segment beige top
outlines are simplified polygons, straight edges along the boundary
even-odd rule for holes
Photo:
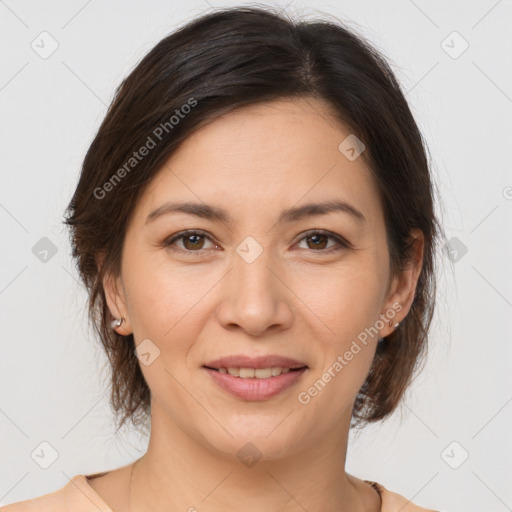
[[[54,492],[36,498],[18,502],[0,508],[0,512],[114,512],[88,483],[87,477],[96,475],[78,475],[73,478],[62,488]],[[437,512],[432,510],[423,508],[413,504],[403,496],[388,490],[379,484],[367,481],[380,493],[382,501],[381,512]]]

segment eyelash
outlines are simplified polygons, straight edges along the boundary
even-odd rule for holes
[[[311,252],[316,252],[320,254],[327,254],[344,249],[351,248],[351,244],[342,237],[328,231],[322,230],[311,230],[306,232],[297,243],[301,242],[305,239],[315,235],[322,235],[335,240],[338,245],[325,250],[311,250]],[[203,236],[215,244],[215,242],[204,232],[200,230],[185,230],[174,235],[164,241],[163,244],[166,247],[173,245],[174,242],[187,236],[196,235]],[[194,251],[178,248],[176,248],[177,251],[191,254],[195,252],[198,256],[204,254],[205,249]]]

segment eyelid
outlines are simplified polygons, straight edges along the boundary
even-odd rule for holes
[[[296,245],[312,235],[322,235],[332,239],[336,242],[337,246],[322,250],[308,250],[311,252],[325,255],[344,248],[348,249],[353,247],[351,243],[343,237],[329,231],[320,229],[312,229],[300,234],[300,238],[293,244]],[[205,231],[198,229],[189,229],[187,230],[181,231],[165,239],[163,245],[167,247],[172,246],[174,242],[188,235],[198,235],[203,236],[212,242],[217,248],[219,244]],[[174,249],[180,252],[202,254],[209,249],[202,249],[194,251],[178,248]]]

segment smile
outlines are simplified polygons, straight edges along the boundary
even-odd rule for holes
[[[251,378],[264,379],[278,376],[282,374],[288,373],[290,371],[296,371],[302,368],[289,369],[285,367],[253,368],[219,367],[221,368],[211,368],[211,369],[219,371],[220,373],[227,374],[237,377],[244,378]]]
[[[307,371],[308,367],[304,366],[303,367],[294,369],[279,367],[260,368],[256,369],[252,368],[239,368],[231,367],[227,368],[221,367],[217,369],[207,367],[203,367],[213,380],[221,389],[238,398],[249,401],[260,401],[269,399],[278,395],[298,382],[304,373]]]

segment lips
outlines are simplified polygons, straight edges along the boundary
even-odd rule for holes
[[[306,363],[295,359],[277,355],[270,355],[254,357],[243,355],[233,355],[211,361],[205,364],[204,367],[216,370],[220,368],[245,368],[260,369],[276,367],[287,368],[291,370],[295,370],[300,368],[307,367]]]
[[[301,379],[303,374],[308,371],[307,366],[300,369],[292,370],[288,369],[289,372],[267,378],[242,378],[205,367],[204,370],[218,387],[225,392],[239,399],[247,401],[263,401],[272,399],[298,383]]]
[[[248,401],[257,401],[268,400],[278,395],[297,383],[309,368],[305,363],[299,360],[277,355],[271,355],[252,357],[244,355],[233,355],[211,361],[203,366],[205,371],[222,390],[240,399]]]

